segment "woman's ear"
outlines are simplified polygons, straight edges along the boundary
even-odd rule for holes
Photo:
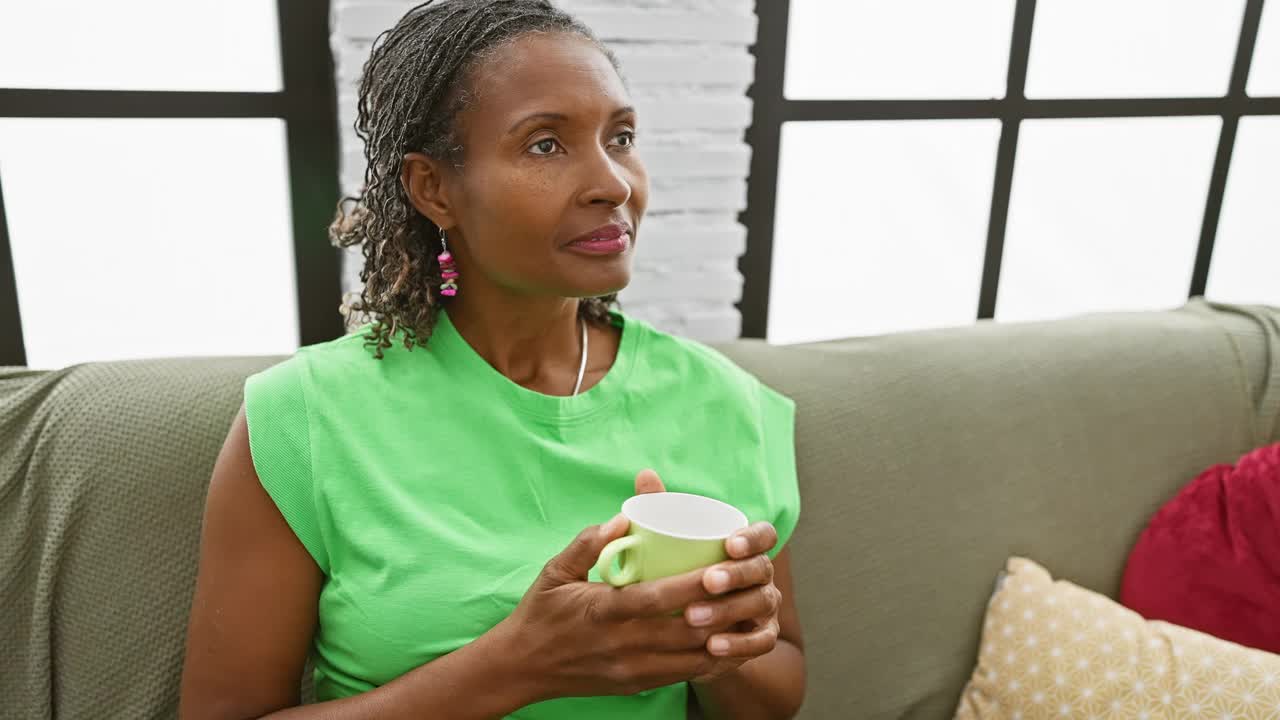
[[[424,153],[414,152],[405,155],[402,162],[401,183],[411,204],[423,215],[442,228],[452,228],[457,224],[453,215],[453,209],[448,197],[444,175],[447,171],[442,163]]]

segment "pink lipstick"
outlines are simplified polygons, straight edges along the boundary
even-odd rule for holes
[[[586,254],[595,255],[606,255],[619,254],[626,251],[631,240],[632,232],[629,225],[622,223],[609,223],[576,237],[568,243],[566,247],[572,250]]]

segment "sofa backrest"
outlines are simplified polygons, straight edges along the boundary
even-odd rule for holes
[[[1145,519],[1160,502],[1209,463],[1230,461],[1250,447],[1276,440],[1280,379],[1280,312],[1217,309],[1198,303],[1179,312],[1097,316],[1051,323],[992,325],[784,348],[744,340],[721,349],[799,402],[797,441],[803,507],[801,524],[792,543],[809,666],[808,718],[949,717],[974,657],[984,601],[1007,554],[1025,554],[1083,585],[1114,593],[1126,551]],[[49,373],[0,368],[0,706],[27,718],[169,717],[175,716],[187,617],[194,582],[203,499],[214,462],[240,401],[243,378],[280,358],[165,359],[91,364]]]
[[[801,520],[791,542],[810,681],[802,718],[950,718],[974,663],[986,602],[1008,555],[1025,555],[1078,584],[1115,596],[1128,551],[1153,510],[1202,470],[1280,438],[1280,309],[1215,307],[1197,300],[1179,311],[1096,315],[1045,323],[993,324],[787,348],[740,342],[723,348],[733,359],[797,401],[797,448],[802,500]]]
[[[278,360],[270,357],[227,359],[175,359],[87,364],[50,372],[0,371],[0,686],[0,717],[14,710],[22,718],[176,718],[179,681],[196,566],[204,500],[213,465],[241,401],[244,377]]]

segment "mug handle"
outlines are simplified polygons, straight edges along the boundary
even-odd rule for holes
[[[625,562],[626,555],[618,556],[626,551],[637,547],[643,539],[636,535],[629,535],[614,540],[607,544],[601,552],[598,559],[601,579],[607,583],[616,587],[620,587],[634,583],[639,579],[639,565],[635,562]],[[613,567],[615,558],[619,559],[620,570],[615,574]]]

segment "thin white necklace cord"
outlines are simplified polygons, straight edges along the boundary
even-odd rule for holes
[[[588,355],[588,338],[587,327],[585,319],[581,319],[582,333],[582,346],[580,364],[578,372],[577,379],[573,392],[573,396],[578,395],[584,378]]]

